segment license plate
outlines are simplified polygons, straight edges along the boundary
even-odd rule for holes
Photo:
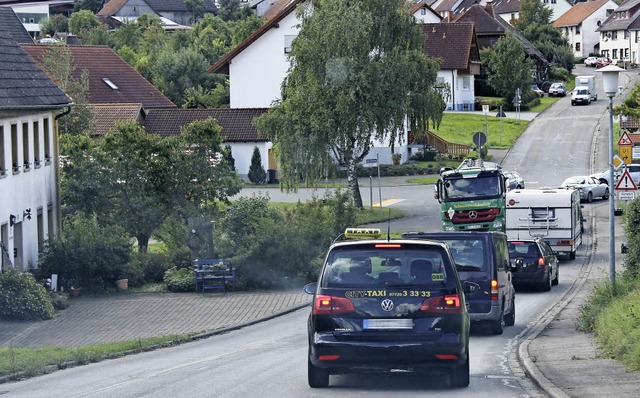
[[[413,319],[363,319],[363,329],[380,329],[384,330],[393,329],[413,329]]]

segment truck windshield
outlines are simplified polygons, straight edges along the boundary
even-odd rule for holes
[[[443,185],[445,196],[445,200],[451,201],[481,199],[494,198],[498,197],[502,194],[501,190],[500,177],[496,175],[479,178],[467,178],[449,179],[445,180]]]

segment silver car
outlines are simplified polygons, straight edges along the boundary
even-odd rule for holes
[[[548,92],[549,96],[565,97],[566,95],[566,87],[564,83],[558,82],[554,82],[550,87]]]
[[[523,178],[515,171],[508,171],[504,172],[504,174],[507,179],[506,185],[508,190],[517,189],[524,189],[525,187],[525,182]]]
[[[601,198],[608,201],[609,195],[609,186],[593,177],[589,176],[572,176],[574,177],[569,177],[561,184],[560,188],[573,189],[579,189],[581,200],[591,203],[594,198]]]
[[[628,170],[631,177],[636,184],[640,184],[640,164],[630,164],[613,171],[614,172],[614,183],[617,182],[621,175],[624,170],[624,167]],[[609,170],[606,170],[600,173],[592,174],[591,176],[609,185]]]

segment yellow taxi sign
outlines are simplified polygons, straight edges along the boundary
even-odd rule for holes
[[[347,228],[344,234],[346,238],[361,237],[378,238],[381,234],[381,230],[378,228]]]

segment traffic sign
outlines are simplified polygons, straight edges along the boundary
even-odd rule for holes
[[[487,136],[482,132],[477,132],[473,135],[472,140],[474,143],[478,148],[484,146],[487,141]]]
[[[618,194],[619,200],[630,201],[634,200],[635,198],[635,191],[620,191]]]
[[[619,149],[620,156],[624,162],[626,164],[630,164],[632,161],[632,147],[630,146],[620,146]]]
[[[627,132],[624,132],[620,137],[618,142],[617,145],[620,146],[633,146],[633,143]]]
[[[621,166],[625,164],[626,162],[621,158],[617,155],[614,155],[613,164],[616,170]]]
[[[628,169],[625,169],[618,182],[616,185],[615,190],[624,191],[633,191],[637,190],[637,186],[629,173]]]
[[[366,159],[366,163],[370,164],[371,163],[375,164],[376,162],[377,164],[377,159],[375,158],[368,158],[370,159]]]

